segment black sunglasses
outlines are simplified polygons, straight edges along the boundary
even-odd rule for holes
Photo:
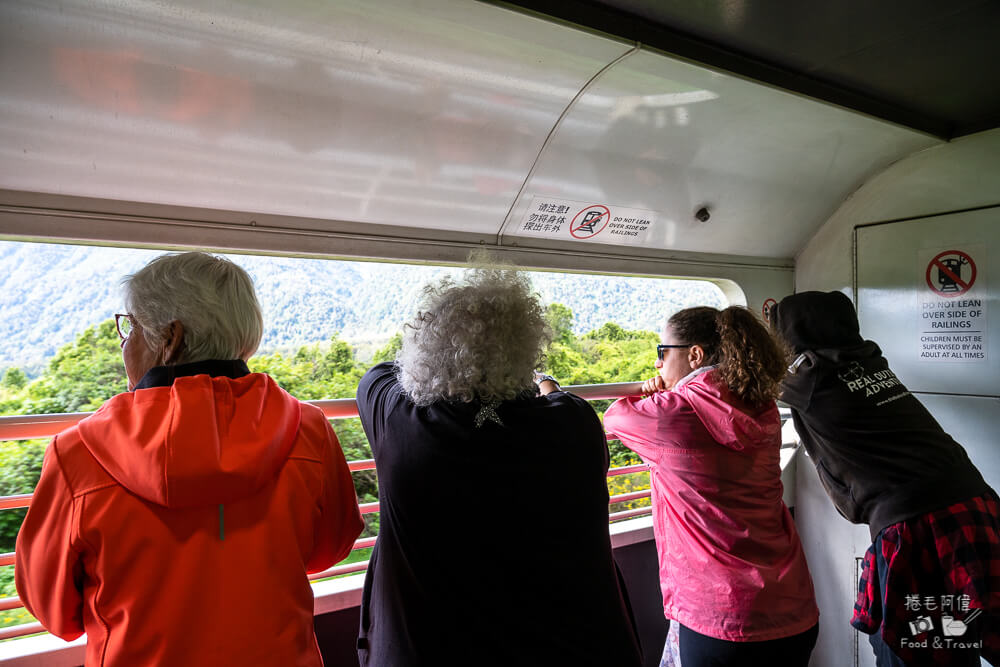
[[[657,344],[657,356],[658,360],[663,361],[664,354],[665,350],[676,348],[689,348],[693,346],[692,344]]]

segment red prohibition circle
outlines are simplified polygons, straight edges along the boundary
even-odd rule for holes
[[[955,297],[966,293],[974,284],[977,277],[977,267],[971,256],[960,250],[947,250],[936,255],[928,264],[925,275],[926,283],[931,290],[940,296],[947,297]],[[952,271],[941,259],[950,255],[955,255],[971,267],[971,276],[967,281],[963,281],[959,275]],[[938,271],[939,281],[942,274],[950,279],[948,283],[956,287],[951,290],[944,289],[944,284],[938,288],[932,280],[932,271],[936,267]]]
[[[762,314],[765,321],[768,321],[771,309],[778,304],[774,298],[767,298],[763,304],[762,309]]]
[[[574,238],[581,239],[591,238],[601,232],[606,227],[610,220],[610,211],[606,206],[600,205],[591,205],[580,211],[573,219],[570,224],[570,233]],[[603,224],[595,231],[581,235],[577,233],[583,225],[576,226],[577,219],[585,213],[593,210],[604,210],[598,219],[603,218]]]

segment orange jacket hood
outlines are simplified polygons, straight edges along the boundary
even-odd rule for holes
[[[300,425],[302,406],[267,375],[256,373],[235,379],[202,375],[177,378],[171,386],[141,389],[113,397],[93,415],[78,424],[84,445],[107,473],[130,492],[146,500],[173,509],[228,503],[253,494],[273,479],[287,460]]]

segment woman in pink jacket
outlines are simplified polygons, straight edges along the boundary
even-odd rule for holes
[[[655,366],[659,374],[642,384],[645,396],[620,399],[605,412],[605,427],[651,466],[654,527],[665,616],[679,626],[680,659],[683,667],[756,664],[806,665],[817,638],[819,614],[805,557],[791,515],[782,501],[779,458],[780,422],[775,400],[785,369],[785,355],[767,328],[745,308],[731,307],[722,311],[701,306],[680,311],[667,321]]]

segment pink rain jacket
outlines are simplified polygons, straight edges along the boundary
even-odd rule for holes
[[[786,637],[806,631],[817,623],[819,614],[805,557],[791,515],[782,500],[779,457],[780,419],[774,402],[763,408],[748,408],[722,383],[713,367],[698,370],[680,381],[673,390],[644,398],[621,398],[605,412],[605,427],[651,466],[653,517],[665,616],[703,635],[730,641],[760,641]]]

